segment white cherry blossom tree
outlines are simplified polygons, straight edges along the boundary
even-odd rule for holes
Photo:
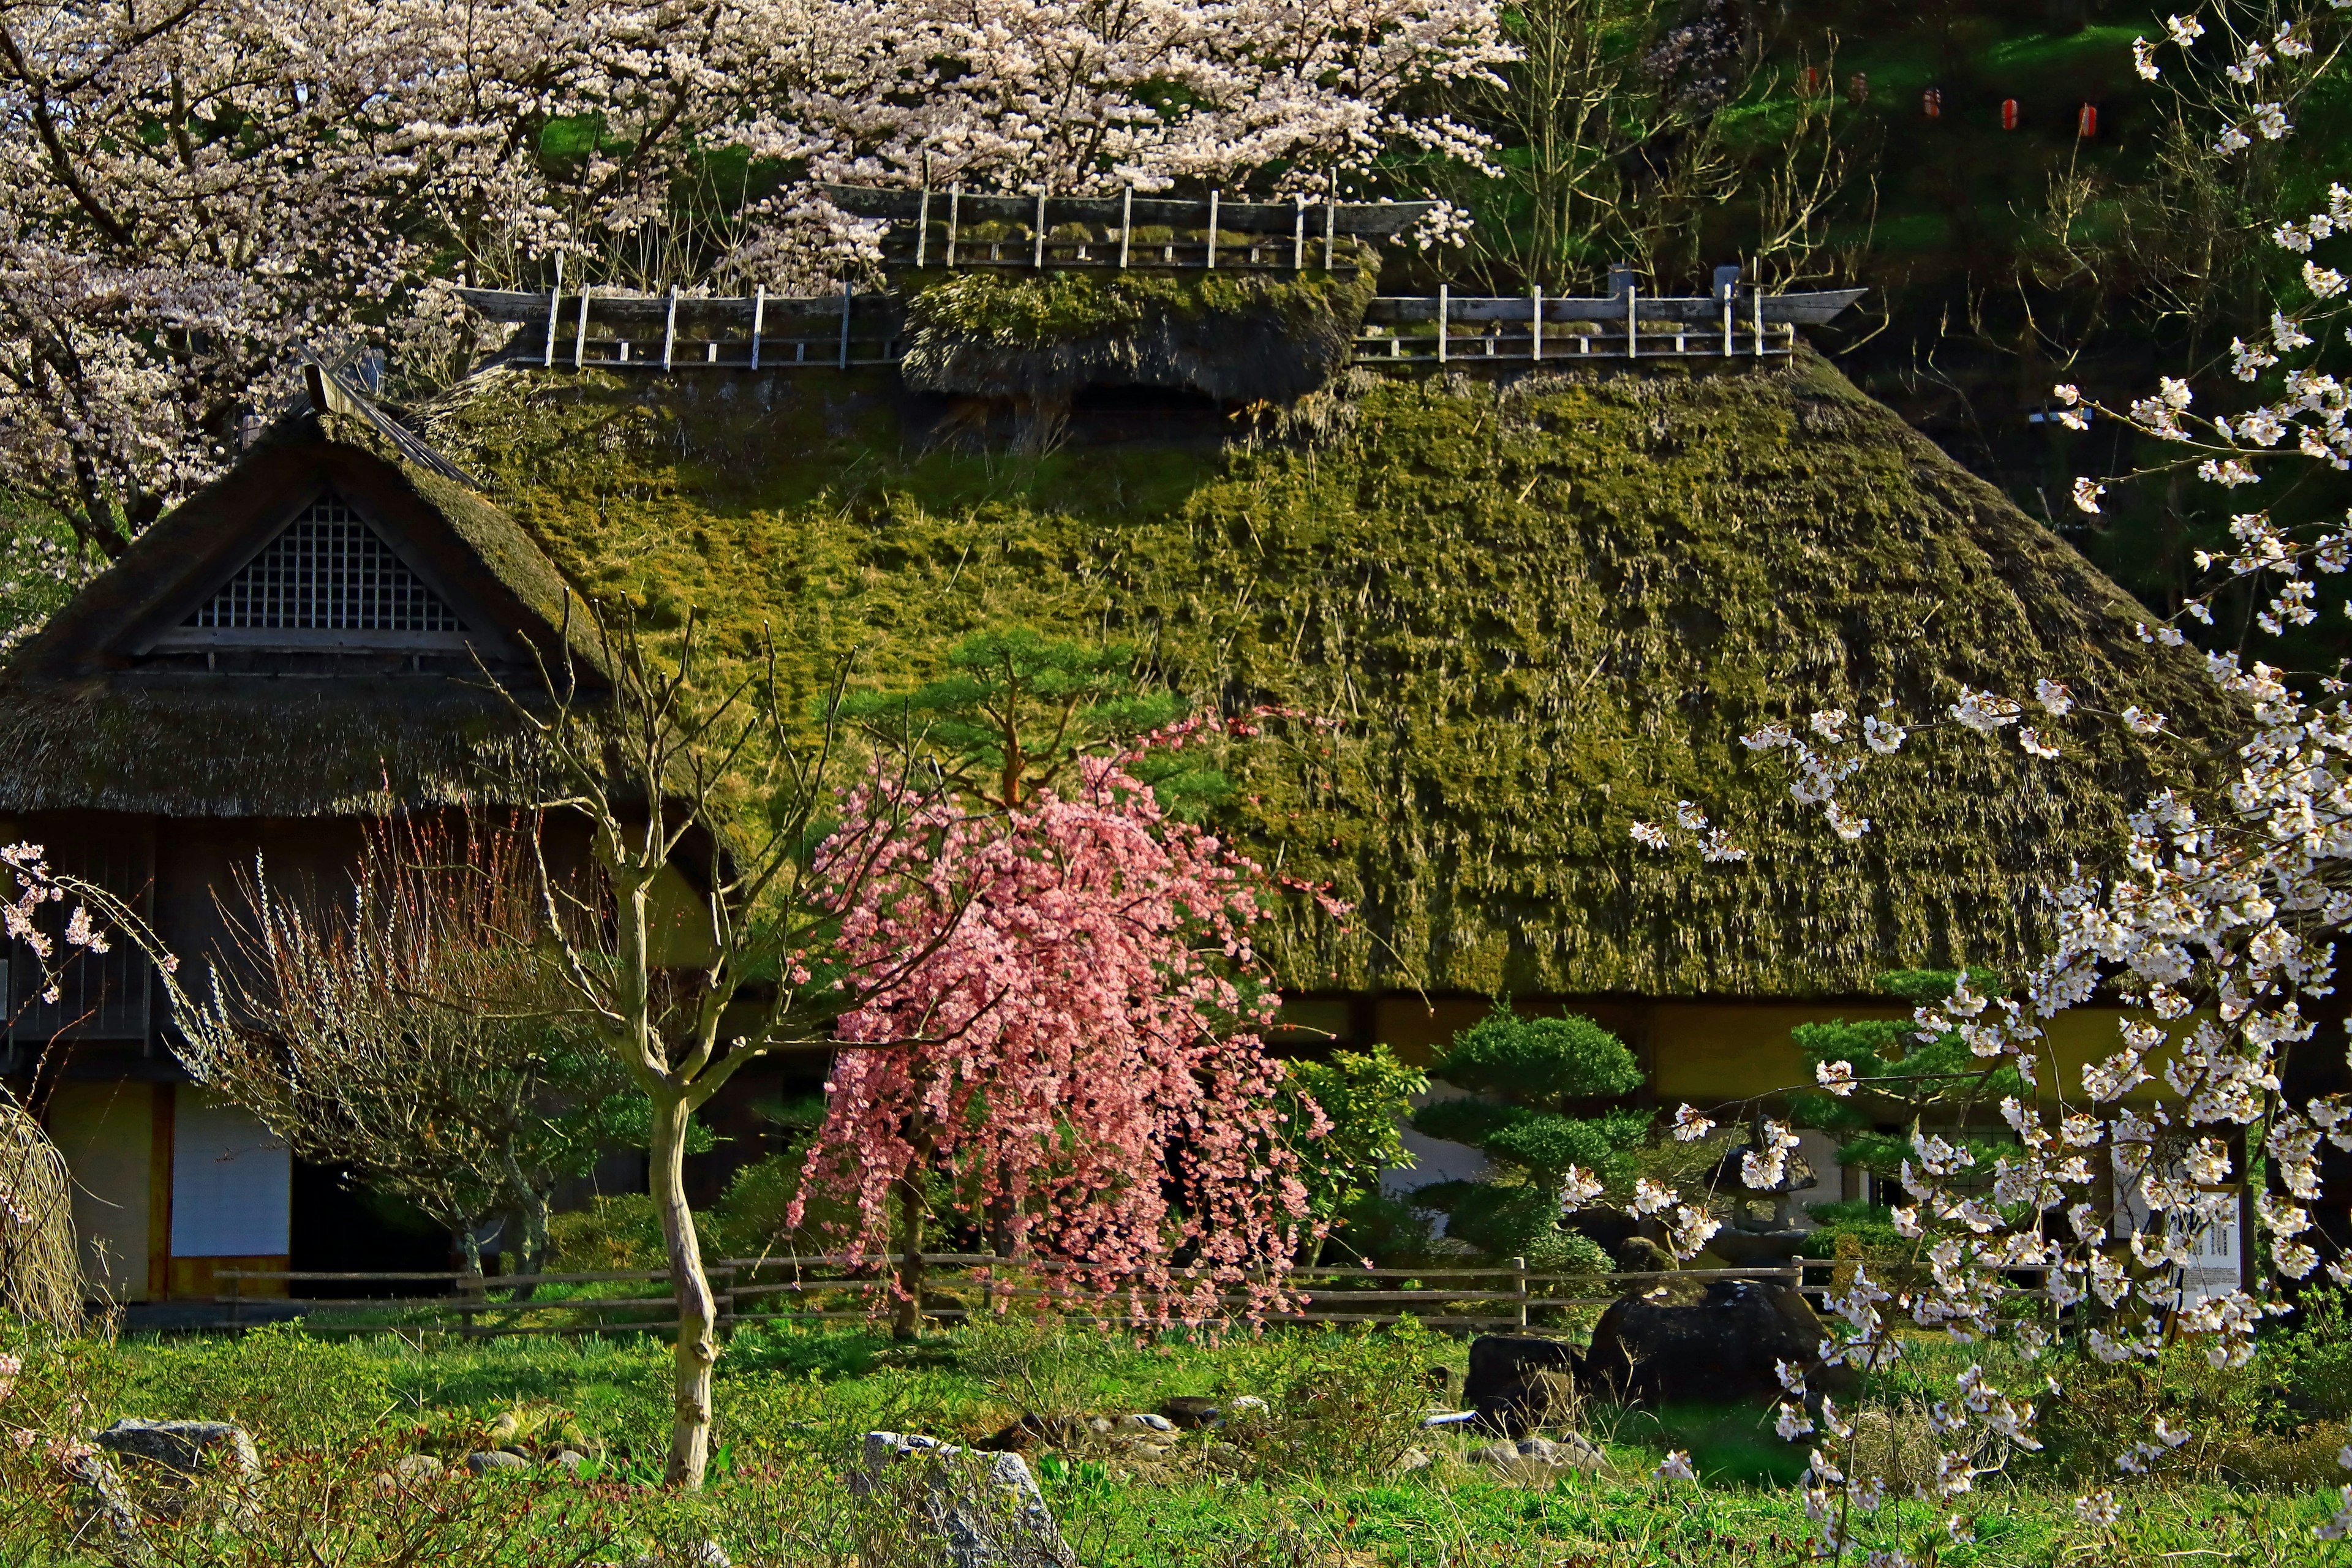
[[[2343,1051],[2341,1030],[2317,1021],[2336,984],[2336,945],[2352,916],[2352,693],[2344,667],[2299,674],[2227,649],[2200,655],[2229,714],[2227,733],[2191,734],[2124,694],[2101,706],[2046,676],[2015,694],[1960,687],[1937,712],[1820,712],[1757,729],[1744,742],[1842,839],[1867,835],[1873,769],[1930,728],[1965,731],[2040,760],[2061,757],[2105,724],[2179,756],[2183,781],[2218,765],[2210,786],[2183,783],[2142,801],[2113,860],[2052,891],[2053,939],[2009,994],[1980,994],[1964,978],[1948,1000],[1916,1012],[1923,1037],[1956,1033],[1990,1075],[2013,1069],[2030,1091],[1999,1105],[2014,1144],[1984,1170],[1969,1148],[1916,1127],[1895,1225],[1915,1241],[1925,1278],[1897,1296],[1862,1272],[1832,1306],[1841,1324],[1828,1358],[1870,1372],[1900,1355],[1894,1314],[1965,1343],[2006,1337],[2057,1382],[2070,1352],[2107,1365],[2154,1361],[2172,1341],[2198,1346],[2216,1368],[2244,1365],[2263,1321],[2293,1313],[2297,1286],[2319,1274],[2352,1285],[2352,1259],[2324,1257],[2313,1217],[2323,1144],[2352,1151],[2352,1101],[2341,1094],[2290,1096],[2286,1071],[2294,1051]],[[2119,409],[2056,387],[2067,427],[2112,419],[2179,454],[2109,484],[2182,468],[2231,497],[2261,497],[2265,482],[2352,468],[2347,388],[2326,366],[2352,325],[2352,191],[2336,183],[2312,209],[2270,213],[2261,228],[2289,260],[2264,321],[2232,343],[2226,371],[2252,390],[2241,407],[2202,408],[2187,377],[2171,377]],[[2210,117],[2213,156],[2231,159],[2294,134],[2293,103],[2341,58],[2342,26],[2321,6],[2304,12],[2241,6],[2171,18],[2165,37],[2135,47],[2144,78],[2179,68]],[[2138,625],[2141,639],[2187,650],[2225,598],[2247,605],[2249,626],[2282,638],[2352,603],[2326,585],[2352,563],[2352,520],[2287,523],[2252,506],[2231,520],[2231,547],[2197,557],[2209,579],[2175,616]],[[1884,1493],[1846,1475],[1852,1421],[1789,1367],[1780,1435],[1817,1442],[1803,1489],[1825,1556],[1870,1548]],[[1952,1509],[1949,1531],[1966,1536],[1961,1498],[2005,1450],[2035,1447],[2033,1403],[1994,1385],[1979,1365],[1933,1411],[1943,1458],[1919,1498]],[[2052,1020],[2096,998],[2124,1005],[2114,1050],[2064,1081],[2050,1047]],[[2237,1218],[2242,1195],[2259,1233],[2251,1286],[2186,1288],[2200,1242]],[[1675,826],[1634,825],[1637,843],[1721,859],[1737,845],[1686,802]],[[2160,1418],[2115,1456],[2121,1474],[2150,1471],[2194,1435]],[[2110,1531],[2120,1515],[2112,1489],[2098,1486],[2075,1503],[2083,1525]],[[1821,1066],[1819,1087],[1848,1095],[1860,1084],[1848,1062]],[[2096,513],[2108,485],[2086,477],[2075,484],[2075,505]],[[2010,1281],[2019,1268],[2047,1278],[2039,1300],[2021,1300]],[[2322,1537],[2352,1535],[2350,1484]],[[1872,1563],[1907,1563],[1906,1548],[1879,1543]]]

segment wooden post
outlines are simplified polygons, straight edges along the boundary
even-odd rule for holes
[[[1529,1315],[1529,1286],[1527,1259],[1523,1257],[1515,1257],[1510,1260],[1514,1275],[1514,1290],[1516,1297],[1516,1325],[1523,1330],[1528,1326]]]
[[[845,280],[843,286],[843,299],[839,348],[839,368],[845,370],[848,366],[853,295],[852,286]]]
[[[929,199],[930,195],[927,184],[920,192],[919,209],[918,240],[914,264],[919,270],[926,264]]]
[[[593,285],[584,286],[581,297],[575,342],[574,371],[581,369],[584,363],[584,344],[588,325],[590,303],[593,293]]]
[[[1302,193],[1295,196],[1295,225],[1293,267],[1294,271],[1303,270],[1304,220],[1306,198]]]
[[[752,370],[760,369],[760,363],[764,311],[764,283],[755,286],[754,310],[751,329],[750,365]]]
[[[1336,197],[1327,201],[1326,227],[1324,241],[1324,269],[1328,272],[1333,270],[1335,264],[1336,216]]]
[[[1123,270],[1129,267],[1131,231],[1132,185],[1123,186],[1118,266]]]
[[[1627,308],[1628,359],[1638,357],[1638,321],[1637,307],[1638,289],[1629,279],[1626,290]]]
[[[672,285],[669,290],[662,354],[662,367],[666,374],[671,369],[675,335],[675,322],[679,291],[677,286]]]
[[[1447,363],[1449,353],[1448,334],[1448,286],[1441,283],[1437,297],[1437,359],[1440,363]]]
[[[1533,289],[1532,300],[1531,331],[1532,345],[1531,361],[1540,362],[1542,353],[1542,332],[1544,302],[1542,289],[1538,285]]]
[[[1220,191],[1213,189],[1209,201],[1208,231],[1205,266],[1209,270],[1215,268],[1218,238],[1217,230],[1220,197]]]
[[[1762,302],[1760,281],[1753,287],[1753,353],[1755,357],[1763,357],[1766,353],[1764,336],[1764,323],[1761,308]]]
[[[1727,292],[1723,308],[1723,341],[1722,353],[1725,357],[1731,357],[1734,353],[1734,296]]]
[[[1037,197],[1036,213],[1034,223],[1033,267],[1042,271],[1044,266],[1046,228],[1046,205],[1047,198],[1042,189]]]
[[[946,266],[950,268],[955,266],[959,230],[961,188],[960,183],[951,187],[950,210],[946,255]]]
[[[560,302],[562,284],[563,253],[558,250],[555,259],[555,277],[551,294],[543,358],[543,368],[551,368],[553,360],[555,338],[560,312]]]

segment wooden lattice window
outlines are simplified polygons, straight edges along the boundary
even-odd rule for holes
[[[397,556],[370,525],[331,492],[322,495],[184,623],[187,627],[260,631],[457,633],[466,629],[446,603]]]

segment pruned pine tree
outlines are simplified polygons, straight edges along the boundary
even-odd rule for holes
[[[1429,1068],[1432,1078],[1472,1092],[1468,1097],[1437,1100],[1413,1114],[1412,1126],[1425,1135],[1475,1147],[1496,1167],[1496,1175],[1483,1181],[1445,1183],[1420,1189],[1421,1201],[1449,1212],[1448,1233],[1493,1254],[1580,1268],[1605,1268],[1607,1262],[1591,1242],[1560,1224],[1565,1213],[1634,1176],[1633,1152],[1642,1146],[1653,1120],[1646,1110],[1622,1107],[1590,1114],[1591,1102],[1623,1096],[1639,1088],[1643,1077],[1631,1051],[1612,1034],[1580,1015],[1553,1018],[1521,1016],[1505,1002],[1455,1040]]]

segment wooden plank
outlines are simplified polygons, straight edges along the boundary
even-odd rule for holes
[[[1133,197],[1130,207],[1124,195],[1093,197],[1055,195],[1053,205],[1064,221],[1113,226],[1125,208],[1136,224],[1196,226],[1204,222],[1204,203],[1195,198]],[[1335,233],[1366,237],[1395,235],[1419,222],[1435,205],[1430,202],[1334,204],[1329,221]],[[920,213],[920,191],[821,184],[818,188],[837,205],[860,216],[913,221]],[[1293,232],[1297,208],[1293,202],[1222,202],[1221,224],[1230,231],[1286,237]],[[971,222],[1029,223],[1034,197],[962,193],[960,202]]]

